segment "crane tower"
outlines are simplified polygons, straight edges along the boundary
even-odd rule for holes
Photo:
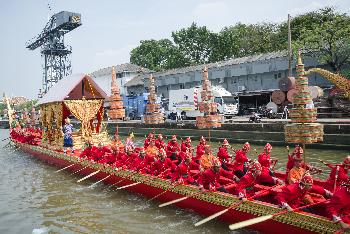
[[[43,72],[42,89],[39,90],[39,97],[46,93],[52,86],[65,76],[66,76],[72,73],[70,56],[72,52],[72,47],[64,44],[64,35],[81,25],[81,15],[78,13],[74,13],[65,11],[61,11],[50,18],[43,30],[38,36],[26,43],[26,47],[30,50],[34,50],[39,47],[41,47],[41,55],[43,62],[42,66],[43,68]]]

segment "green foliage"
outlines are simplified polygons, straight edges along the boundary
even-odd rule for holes
[[[190,27],[181,29],[172,33],[173,42],[167,39],[141,41],[141,45],[135,48],[131,52],[131,62],[156,71],[218,61],[257,54],[278,51],[287,49],[288,45],[288,35],[287,22],[283,22],[279,24],[268,23],[250,24],[237,23],[236,25],[225,27],[218,33],[211,32],[204,26],[199,26],[194,22]],[[295,50],[301,48],[309,52],[309,54],[318,58],[323,63],[327,63],[335,71],[339,72],[345,64],[349,64],[350,52],[350,16],[335,11],[334,8],[327,7],[318,10],[299,15],[293,18],[291,22],[291,29],[293,46]]]
[[[133,49],[131,52],[130,62],[149,69],[156,71],[181,67],[188,65],[188,63],[183,55],[177,47],[173,45],[171,41],[167,39],[162,39],[160,40],[145,40],[141,41],[141,45]]]
[[[35,106],[38,101],[36,98],[35,100],[31,100],[21,104],[19,105],[17,105],[13,108],[17,111],[27,110],[29,112],[31,111],[33,106]]]
[[[195,22],[190,27],[182,29],[178,31],[172,32],[172,37],[175,43],[178,47],[180,51],[182,51],[188,61],[192,64],[201,64],[209,62],[213,49],[213,43],[216,39],[216,35],[208,30],[205,26],[201,27],[197,26]]]
[[[335,12],[334,8],[327,7],[322,9],[304,14],[297,17],[292,21],[294,26],[294,47],[304,48],[304,49],[308,50],[311,55],[318,58],[320,62],[328,64],[334,71],[339,72],[345,64],[349,63],[350,53],[350,18],[348,15]]]

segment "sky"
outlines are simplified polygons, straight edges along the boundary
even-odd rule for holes
[[[1,31],[0,42],[0,93],[4,92],[9,96],[25,96],[29,98],[36,98],[39,90],[42,86],[42,61],[39,48],[33,51],[26,49],[25,43],[40,33],[51,15],[63,11],[69,11],[81,14],[82,25],[64,36],[66,44],[72,46],[72,65],[73,73],[89,73],[105,67],[129,62],[131,50],[139,45],[141,40],[171,38],[171,32],[190,26],[192,22],[196,22],[199,26],[207,26],[212,32],[219,32],[223,27],[233,25],[239,22],[246,23],[273,22],[278,23],[286,20],[288,14],[294,16],[327,6],[334,6],[338,11],[350,14],[350,0],[243,0],[131,0],[62,0],[58,1],[50,0],[0,0],[0,27]]]

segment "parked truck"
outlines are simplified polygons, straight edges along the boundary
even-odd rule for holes
[[[126,116],[127,117],[133,120],[136,119],[141,119],[144,114],[146,109],[146,105],[148,101],[148,97],[149,93],[142,93],[144,94],[137,95],[123,96],[123,104],[125,108]],[[156,103],[160,103],[161,105],[161,100],[158,96]]]
[[[201,102],[201,97],[200,93],[202,89],[200,85],[199,87],[196,87],[188,89],[170,90],[169,93],[169,115],[172,119],[174,115],[179,116],[184,119],[189,118],[194,118],[197,116],[202,116],[198,108],[198,103]],[[238,114],[238,102],[236,97],[232,96],[232,94],[221,86],[213,86],[212,89],[214,97],[214,101],[218,104],[218,112],[228,118]]]

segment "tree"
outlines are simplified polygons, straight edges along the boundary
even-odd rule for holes
[[[320,61],[327,64],[336,72],[340,72],[345,64],[350,63],[350,17],[345,14],[335,12],[334,8],[327,7],[319,10],[314,11],[298,16],[291,21],[294,22],[291,27],[299,22],[298,27],[292,34],[294,34],[294,47],[304,48],[309,51],[312,56],[317,57]]]
[[[142,40],[139,46],[133,49],[130,54],[131,55],[130,60],[131,63],[147,68],[151,70],[158,71],[186,66],[188,63],[184,56],[180,51],[170,40],[166,39],[162,39],[160,40]]]
[[[278,33],[278,25],[270,23],[252,24],[247,25],[242,23],[237,23],[235,26],[226,27],[219,33],[217,41],[212,54],[213,60],[217,61],[237,57],[241,57],[253,55],[255,54],[271,52],[283,49],[286,49],[285,45],[282,43],[276,43],[276,41],[280,35]],[[280,39],[279,41],[284,41]],[[287,40],[287,37],[284,39]]]
[[[172,32],[172,37],[174,41],[175,45],[177,45],[180,51],[184,54],[186,59],[192,64],[201,64],[209,62],[213,49],[213,44],[216,38],[216,34],[208,30],[205,26],[199,27],[196,23],[192,23],[190,27],[182,29],[178,31]]]

